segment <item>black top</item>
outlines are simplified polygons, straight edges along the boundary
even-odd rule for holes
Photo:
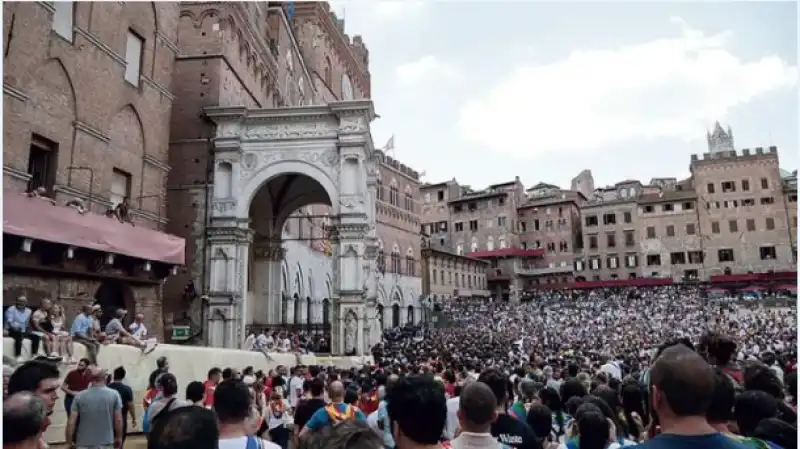
[[[120,381],[115,381],[108,384],[107,386],[112,389],[116,391],[119,395],[121,399],[122,406],[121,410],[123,422],[124,425],[127,426],[127,416],[129,412],[129,406],[133,402],[134,396],[131,388]]]
[[[541,449],[541,445],[538,441],[533,431],[526,423],[506,414],[500,414],[495,422],[491,425],[491,434],[501,443],[516,449]]]
[[[297,429],[302,429],[311,418],[314,413],[325,406],[325,401],[318,399],[309,399],[305,400],[301,400],[296,409],[294,416],[294,422]]]

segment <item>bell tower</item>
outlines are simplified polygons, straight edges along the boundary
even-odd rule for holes
[[[735,151],[732,131],[729,125],[727,131],[725,131],[717,120],[713,132],[707,132],[708,149],[710,153],[714,153],[730,151]]]

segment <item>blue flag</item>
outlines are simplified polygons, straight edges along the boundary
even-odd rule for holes
[[[294,13],[294,1],[289,1],[287,5],[287,18],[290,22],[292,20]]]

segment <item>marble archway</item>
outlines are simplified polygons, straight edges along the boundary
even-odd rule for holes
[[[281,268],[284,257],[281,236],[285,221],[295,210],[313,204],[326,204],[331,211],[332,274],[330,300],[333,352],[339,354],[345,351],[345,342],[356,342],[354,349],[359,356],[366,353],[363,333],[368,299],[375,298],[374,266],[377,249],[375,234],[375,184],[377,162],[369,128],[375,114],[370,100],[333,103],[316,107],[265,109],[249,109],[242,107],[214,107],[205,109],[205,115],[217,125],[214,139],[214,183],[210,225],[207,229],[211,253],[224,252],[227,257],[213,260],[209,275],[209,317],[220,311],[230,319],[209,322],[209,344],[218,347],[238,347],[243,340],[245,327],[252,318],[265,316],[270,323],[277,323],[282,314],[281,290],[287,287]],[[247,292],[249,262],[254,264],[253,275],[264,279],[251,294]]]

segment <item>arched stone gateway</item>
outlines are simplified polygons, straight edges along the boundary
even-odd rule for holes
[[[211,254],[223,253],[225,257],[212,258],[208,277],[209,316],[226,317],[209,322],[209,344],[220,347],[239,347],[246,336],[244,332],[247,324],[278,324],[285,313],[281,291],[301,297],[308,296],[302,285],[288,285],[282,267],[285,251],[280,237],[286,220],[295,210],[314,204],[324,204],[331,208],[332,278],[330,282],[330,317],[326,303],[323,320],[332,324],[332,351],[338,355],[355,349],[357,355],[367,354],[368,316],[374,317],[376,290],[375,268],[377,249],[375,229],[375,196],[377,163],[369,126],[374,117],[372,101],[359,100],[333,103],[323,106],[271,109],[249,109],[242,107],[212,107],[204,111],[217,126],[214,140],[214,181],[210,225],[207,231]],[[297,283],[302,284],[305,279],[299,274]],[[249,272],[257,279],[248,280]],[[290,320],[297,315],[289,313]]]

